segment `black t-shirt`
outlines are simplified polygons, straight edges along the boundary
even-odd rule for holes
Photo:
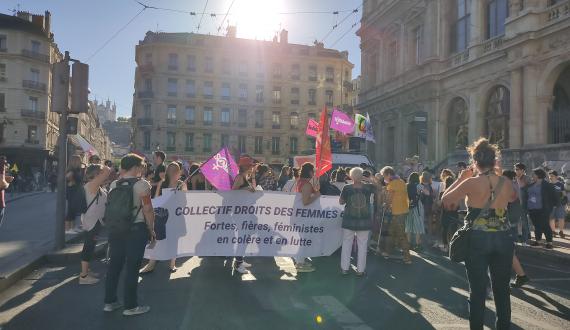
[[[166,172],[166,168],[164,164],[165,163],[162,163],[155,167],[153,178],[153,183],[156,183],[160,181],[161,180],[160,175],[160,173],[162,173]]]

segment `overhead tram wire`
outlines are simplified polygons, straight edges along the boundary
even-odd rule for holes
[[[206,8],[208,4],[208,0],[206,0],[204,8],[202,14],[201,12],[201,17],[199,23],[197,27],[197,32],[199,32],[202,22],[205,12]]]
[[[332,29],[321,39],[321,42],[324,42],[334,31],[337,28],[343,23],[351,16],[359,12],[359,11],[362,6],[362,3],[360,6],[354,9],[348,14],[339,22],[337,24],[333,25]]]
[[[95,51],[86,59],[85,63],[87,63],[96,55],[103,49],[121,32],[125,29],[140,15],[149,7],[139,2],[143,7],[138,13],[134,16],[123,26],[118,30],[108,39]]]
[[[217,34],[219,35],[221,29],[230,11],[232,7],[235,2],[235,0],[232,0],[232,1],[221,23],[217,30]]]
[[[353,28],[359,24],[359,21],[358,21],[351,25],[350,29],[349,29],[333,43],[328,47],[330,48],[334,48],[335,45],[341,40],[350,32],[354,29]]]

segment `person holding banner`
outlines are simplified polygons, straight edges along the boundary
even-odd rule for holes
[[[376,194],[378,188],[375,183],[364,183],[363,180],[375,180],[374,177],[367,178],[363,176],[363,169],[359,167],[355,167],[348,173],[354,182],[344,186],[340,196],[339,203],[345,206],[342,223],[343,233],[343,240],[341,254],[341,271],[343,275],[348,274],[350,263],[351,252],[353,245],[355,235],[358,247],[357,268],[356,275],[360,277],[365,275],[366,261],[368,240],[372,224],[372,218],[371,195]]]
[[[157,186],[156,192],[154,197],[157,198],[163,194],[163,189],[176,189],[178,188],[182,191],[187,191],[186,186],[181,179],[181,169],[180,165],[176,162],[171,162],[166,169],[165,179],[160,181]],[[154,271],[157,261],[152,259],[150,259],[146,266],[140,271],[141,275],[150,273]],[[177,272],[176,265],[175,264],[176,260],[174,257],[170,262],[169,268],[171,273]]]
[[[233,183],[232,190],[247,190],[251,192],[255,192],[255,188],[250,184],[249,180],[252,173],[251,173],[254,166],[253,159],[250,157],[245,156],[239,158],[239,173],[235,178]],[[234,269],[241,274],[245,274],[249,272],[247,268],[253,266],[246,262],[243,257],[235,257]]]
[[[310,205],[312,203],[321,196],[319,190],[319,186],[315,187],[312,182],[313,178],[315,174],[315,167],[312,163],[306,162],[301,167],[300,176],[297,182],[296,188],[296,192],[301,193],[302,201],[304,206]],[[315,269],[310,262],[308,262],[306,258],[302,257],[296,257],[294,259],[297,272],[311,272],[315,271]]]

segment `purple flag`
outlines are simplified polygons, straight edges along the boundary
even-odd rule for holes
[[[205,177],[217,190],[222,191],[231,190],[234,178],[236,177],[239,172],[238,166],[226,146],[217,153],[201,166],[201,171]]]
[[[345,134],[350,134],[354,132],[354,120],[349,116],[345,113],[341,111],[336,108],[333,109],[330,125],[330,128]]]

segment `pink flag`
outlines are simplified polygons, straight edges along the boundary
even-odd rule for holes
[[[318,129],[319,127],[319,123],[313,119],[309,119],[308,123],[307,124],[306,134],[310,136],[315,137],[317,136]]]
[[[354,129],[354,120],[349,116],[345,113],[341,111],[334,107],[332,114],[330,126],[331,129],[338,131],[345,134],[349,134],[353,133]]]
[[[236,177],[239,171],[238,166],[226,146],[217,153],[201,166],[201,172],[205,177],[217,190],[222,191],[231,190],[234,178]]]

